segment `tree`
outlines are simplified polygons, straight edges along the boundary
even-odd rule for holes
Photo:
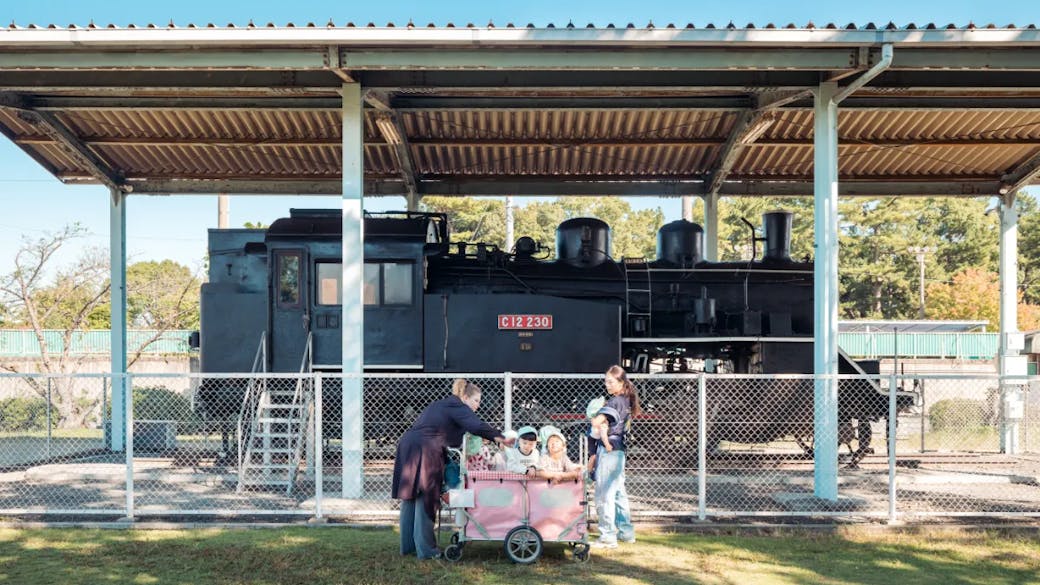
[[[987,320],[994,327],[999,326],[1000,292],[998,274],[981,268],[968,268],[954,275],[951,283],[933,283],[927,287],[927,316],[932,319]],[[1025,303],[1022,299],[1023,295],[1020,291],[1018,297],[1018,329],[1027,330],[1040,328],[1040,306]]]
[[[41,355],[35,370],[43,373],[67,375],[53,380],[50,386],[50,395],[62,426],[79,427],[97,413],[98,401],[88,397],[69,374],[78,372],[84,357],[71,354],[73,338],[77,332],[89,329],[108,329],[111,324],[109,265],[107,254],[98,249],[88,249],[70,266],[52,268],[56,253],[66,245],[84,235],[85,229],[73,224],[60,232],[35,239],[25,239],[15,256],[14,271],[0,279],[0,293],[9,314],[7,321],[31,329],[41,348]],[[153,336],[129,355],[128,366],[134,364],[146,348],[170,329],[198,327],[199,279],[187,268],[169,260],[158,262],[140,262],[127,267],[127,288],[128,322],[135,326],[155,329]],[[27,384],[42,398],[48,397],[47,383],[26,377]],[[61,341],[60,347],[52,347],[46,330],[58,330]],[[18,367],[8,364],[0,367],[17,373]]]
[[[550,257],[554,255],[555,230],[563,220],[578,217],[597,217],[612,227],[612,254],[616,259],[625,256],[653,258],[656,244],[656,230],[663,223],[664,217],[660,209],[634,211],[628,202],[618,197],[561,197],[553,201],[533,201],[519,207],[514,211],[515,233],[517,237],[529,236],[547,249]],[[424,197],[423,204],[424,210],[447,213],[451,224],[452,241],[485,242],[503,246],[505,234],[505,207],[502,199],[481,199],[458,197]],[[513,243],[509,243],[506,247],[511,250]]]
[[[107,258],[98,249],[88,249],[73,265],[56,270],[52,279],[47,281],[54,256],[64,245],[86,234],[81,226],[74,224],[59,232],[36,239],[23,238],[23,244],[15,254],[13,271],[0,279],[0,289],[4,302],[20,322],[32,329],[41,349],[39,371],[54,374],[70,374],[77,371],[82,359],[71,355],[73,334],[77,331],[86,328],[92,319],[97,319],[109,291]],[[43,399],[50,397],[63,427],[80,427],[96,413],[98,402],[87,398],[86,392],[74,385],[72,377],[56,378],[50,385],[36,378],[25,378],[31,389]],[[59,329],[63,347],[52,349],[45,334],[45,329]],[[3,369],[14,372],[19,370],[12,365],[2,365]]]

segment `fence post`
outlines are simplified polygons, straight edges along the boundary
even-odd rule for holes
[[[319,522],[323,520],[323,420],[322,377],[320,373],[315,373],[314,388],[314,436],[313,440],[315,444],[314,459],[315,473],[314,477],[315,485],[315,521]]]
[[[896,454],[897,400],[896,374],[894,373],[890,376],[889,387],[888,435],[887,439],[889,486],[888,511],[888,523],[897,523],[896,496]]]
[[[134,435],[133,394],[132,375],[128,373],[122,374],[123,382],[122,386],[125,390],[124,403],[125,407],[124,418],[125,439],[126,481],[126,518],[132,521],[134,517],[134,484],[133,469]]]
[[[504,402],[503,404],[504,412],[503,424],[506,431],[512,428],[512,372],[504,372]]]
[[[921,398],[920,431],[920,452],[923,453],[926,451],[926,414],[927,408],[925,391],[926,389],[925,378],[919,378],[920,382],[919,389],[919,393]]]
[[[52,377],[47,377],[47,415],[46,419],[47,429],[47,444],[46,442],[47,459],[50,460],[51,456],[52,426]]]
[[[100,418],[101,422],[102,435],[105,448],[109,448],[111,443],[106,434],[106,428],[108,433],[111,433],[111,428],[108,422],[107,401],[108,383],[108,376],[102,376],[102,406]]]
[[[702,371],[698,378],[698,406],[697,410],[698,418],[698,519],[703,522],[706,518],[706,382],[705,375]]]

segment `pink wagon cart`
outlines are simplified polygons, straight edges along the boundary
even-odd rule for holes
[[[461,559],[466,543],[472,541],[502,541],[507,555],[513,562],[523,564],[533,563],[539,558],[546,542],[564,543],[570,545],[575,561],[585,562],[589,559],[588,527],[588,502],[584,480],[572,480],[553,484],[547,480],[532,478],[524,475],[495,471],[466,471],[463,463],[463,489],[449,491],[448,507],[455,510],[455,531],[451,538],[451,545],[444,550],[444,558],[453,562]]]

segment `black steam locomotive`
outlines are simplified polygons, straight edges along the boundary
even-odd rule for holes
[[[778,211],[764,215],[764,237],[758,239],[750,222],[751,259],[739,262],[709,262],[702,259],[703,231],[699,225],[680,219],[658,230],[656,259],[612,258],[610,226],[595,218],[565,220],[557,229],[554,260],[546,247],[528,237],[520,237],[511,251],[486,243],[450,243],[447,218],[443,214],[396,212],[364,216],[364,364],[366,372],[492,372],[601,373],[617,362],[632,371],[792,374],[813,372],[813,265],[789,258],[792,214]],[[341,357],[341,216],[339,210],[294,210],[265,230],[210,230],[210,279],[202,288],[201,365],[202,372],[247,372],[259,369],[277,372],[338,369]],[[811,437],[813,414],[811,381],[759,380],[753,386],[716,379],[708,392],[716,407],[709,441],[765,442],[787,435]],[[886,416],[888,400],[875,383],[841,383],[839,413],[843,430],[858,424],[859,452],[869,444],[870,423]],[[842,356],[841,373],[878,373],[877,362],[857,363]],[[757,243],[764,242],[764,253],[758,258]]]

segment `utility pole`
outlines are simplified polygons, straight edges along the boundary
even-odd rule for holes
[[[514,213],[513,196],[505,196],[505,244],[504,248],[507,252],[511,251],[514,245]]]
[[[226,194],[218,194],[218,229],[227,229],[229,225],[229,196]]]
[[[913,246],[908,248],[909,252],[915,255],[919,265],[919,318],[924,319],[926,315],[925,306],[925,259],[927,254],[933,252],[934,248],[927,246]]]

